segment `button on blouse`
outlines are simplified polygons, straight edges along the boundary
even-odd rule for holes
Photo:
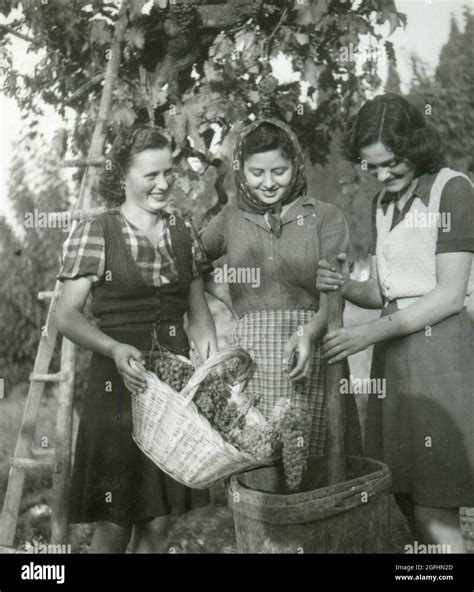
[[[202,243],[207,256],[215,262],[216,271],[222,271],[221,276],[225,280],[225,271],[233,270],[237,281],[228,281],[235,310],[239,316],[251,310],[298,309],[319,309],[319,293],[316,287],[317,266],[320,259],[332,257],[341,252],[350,252],[348,228],[342,213],[336,206],[318,200],[310,196],[302,196],[282,215],[282,235],[278,238],[270,231],[263,215],[245,211],[233,206],[227,206],[209,223],[201,237]],[[244,281],[246,277],[254,280],[258,277],[259,281]]]

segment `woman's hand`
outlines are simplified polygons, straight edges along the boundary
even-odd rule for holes
[[[360,325],[352,326],[329,331],[323,339],[322,356],[329,364],[339,362],[351,355],[365,349],[373,343],[373,341],[370,336],[370,329],[369,324],[364,324]]]
[[[118,371],[122,378],[127,389],[131,392],[142,392],[146,387],[146,380],[140,371],[133,368],[129,363],[132,359],[139,363],[144,365],[144,355],[135,347],[125,344],[119,343],[112,349],[112,356],[117,367]]]
[[[204,290],[204,285],[202,276],[198,276],[191,281],[188,299],[188,308],[187,315],[188,325],[187,332],[190,338],[194,343],[203,362],[207,359],[208,356],[218,351],[217,338],[215,324],[207,302]]]
[[[329,262],[323,259],[318,262],[318,266],[316,284],[316,288],[321,292],[333,291],[340,287],[342,288],[350,279],[350,274],[349,265],[347,261],[347,255],[344,253],[340,253],[336,258],[342,267],[341,272],[338,272],[335,266],[330,264]]]
[[[302,335],[295,333],[289,339],[285,347],[283,358],[283,370],[288,373],[290,378],[294,382],[302,381],[306,377],[309,370],[310,362],[310,358],[313,341],[310,336],[309,333]],[[289,363],[296,357],[296,364],[292,369],[292,364]]]

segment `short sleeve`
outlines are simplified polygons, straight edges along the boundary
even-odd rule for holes
[[[62,253],[60,270],[57,276],[58,280],[63,281],[67,279],[76,279],[82,277],[86,277],[91,280],[93,284],[98,283],[104,274],[105,268],[105,244],[104,233],[102,225],[97,219],[90,218],[81,222],[73,229],[64,243]]]
[[[352,267],[354,259],[349,237],[349,231],[347,223],[341,210],[335,206],[328,204],[328,209],[323,219],[320,230],[320,251],[322,259],[330,260],[340,253],[347,253],[349,264]]]
[[[192,244],[192,271],[193,279],[211,270],[212,266],[205,253],[201,242],[191,220],[189,219],[185,219],[185,223],[190,233]]]
[[[437,242],[436,253],[444,253],[462,251],[474,251],[474,191],[472,186],[466,178],[458,176],[451,179],[447,182],[443,189],[440,202],[440,226],[438,230],[438,238]]]
[[[225,231],[228,208],[223,208],[215,217],[214,216],[205,228],[201,238],[202,244],[205,252],[211,261],[215,261],[221,257],[226,253],[226,248]]]
[[[376,224],[376,220],[377,206],[379,194],[377,194],[374,198],[372,202],[371,209],[371,219],[370,223],[371,229],[371,238],[368,253],[372,255],[376,255],[377,231]]]

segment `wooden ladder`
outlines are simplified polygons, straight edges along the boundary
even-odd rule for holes
[[[60,370],[56,373],[48,373],[58,335],[54,320],[55,312],[62,285],[57,280],[54,290],[37,294],[40,299],[48,299],[50,303],[45,324],[43,328],[33,370],[29,378],[30,384],[19,434],[14,454],[10,462],[9,478],[0,521],[0,553],[15,553],[14,542],[26,474],[50,469],[53,476],[53,494],[51,520],[51,544],[67,544],[68,536],[68,519],[71,467],[73,408],[73,391],[76,355],[76,347],[67,339],[62,337]],[[112,93],[120,63],[121,51],[127,19],[127,0],[122,1],[110,50],[110,58],[107,64],[97,120],[94,129],[75,211],[70,214],[74,222],[98,211],[90,209],[96,167],[102,163],[102,155],[106,138],[107,126],[112,100]],[[31,453],[39,407],[46,383],[57,383],[57,411],[54,453],[50,458],[40,458]]]

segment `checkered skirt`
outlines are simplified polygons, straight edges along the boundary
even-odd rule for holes
[[[300,383],[294,384],[282,370],[282,362],[285,345],[290,337],[302,326],[310,322],[316,313],[311,310],[263,310],[248,312],[241,317],[236,324],[229,339],[231,345],[241,347],[247,350],[255,361],[257,368],[246,389],[248,395],[259,393],[263,394],[257,406],[266,418],[270,418],[276,402],[282,397],[289,397],[306,408],[311,418],[310,441],[309,449],[311,454],[323,454],[326,431],[324,394],[325,376],[325,365],[321,360],[319,342],[313,346],[308,376]]]

